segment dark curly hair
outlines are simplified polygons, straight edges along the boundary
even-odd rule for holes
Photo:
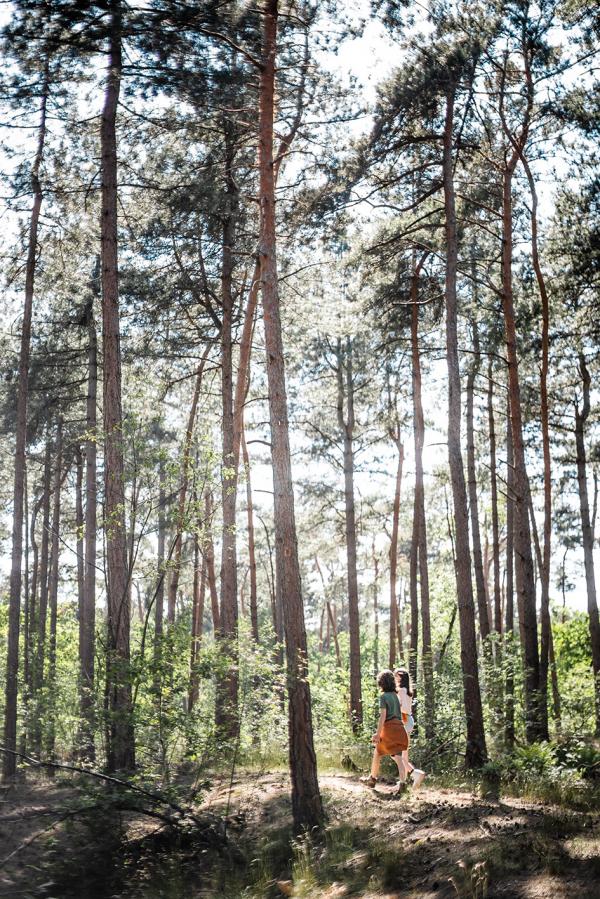
[[[395,680],[393,672],[389,669],[385,669],[378,674],[377,681],[378,685],[383,692],[395,692]]]

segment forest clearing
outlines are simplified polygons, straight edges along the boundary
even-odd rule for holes
[[[600,896],[600,626],[596,574],[600,560],[600,155],[599,12],[587,0],[12,0],[0,5],[0,686],[0,897],[118,899],[200,897],[455,897],[472,899]]]

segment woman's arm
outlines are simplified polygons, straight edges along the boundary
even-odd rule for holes
[[[382,729],[386,719],[386,708],[381,708],[376,732],[372,738],[372,742],[376,745],[380,742],[381,738]]]

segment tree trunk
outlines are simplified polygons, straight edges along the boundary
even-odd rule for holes
[[[541,266],[538,241],[538,199],[535,180],[525,153],[525,148],[521,145],[519,156],[527,176],[531,199],[530,219],[531,223],[531,240],[532,262],[540,295],[542,311],[541,346],[542,354],[540,370],[540,418],[542,438],[544,498],[544,510],[542,560],[540,568],[541,594],[541,629],[539,671],[540,715],[540,726],[543,738],[548,739],[547,702],[548,677],[550,646],[552,640],[550,610],[550,578],[552,523],[552,495],[548,387],[549,355],[549,299],[545,280]],[[523,52],[525,76],[529,97],[533,98],[535,89],[531,69],[530,54],[529,47],[524,47]]]
[[[27,749],[30,684],[31,636],[32,614],[35,604],[32,600],[30,570],[29,541],[29,494],[27,468],[25,466],[24,479],[24,491],[23,522],[25,535],[24,558],[24,591],[23,624],[24,628],[23,637],[23,715],[24,725],[22,729],[20,744],[20,749],[25,755]]]
[[[480,635],[486,658],[490,655],[490,646],[489,642],[490,626],[482,555],[477,488],[475,453],[474,420],[474,386],[480,367],[480,349],[477,322],[473,318],[473,355],[467,378],[466,393],[467,397],[466,414],[468,491],[473,555]]]
[[[32,573],[30,591],[29,623],[27,635],[26,660],[28,660],[27,667],[24,671],[25,691],[25,712],[26,728],[21,742],[23,754],[26,754],[31,736],[35,717],[32,713],[32,704],[35,687],[35,665],[36,639],[39,613],[38,606],[39,558],[39,548],[36,536],[36,524],[39,513],[44,503],[45,495],[44,485],[42,485],[42,493],[36,500],[31,514],[30,533],[30,539],[32,550]]]
[[[42,530],[39,579],[40,585],[40,599],[37,620],[37,626],[34,668],[32,675],[33,693],[38,695],[42,688],[44,679],[46,643],[48,599],[48,581],[50,534],[50,515],[52,491],[52,470],[51,466],[52,446],[49,430],[47,428],[43,483]],[[41,719],[42,715],[41,696],[37,696],[37,710],[32,727],[32,748],[35,754],[39,755],[42,747]]]
[[[206,560],[207,572],[211,602],[211,609],[213,624],[213,633],[217,639],[220,632],[220,614],[215,572],[214,555],[214,547],[212,533],[212,516],[213,512],[212,501],[212,495],[208,489],[205,495],[205,531],[204,536],[205,546],[204,555]]]
[[[197,370],[193,396],[184,437],[181,456],[181,471],[179,488],[175,538],[172,555],[171,574],[168,587],[167,610],[167,619],[169,626],[175,625],[177,594],[179,583],[183,542],[183,534],[185,526],[185,511],[190,472],[192,464],[192,440],[204,368],[211,345],[207,345]]]
[[[468,508],[461,447],[461,396],[457,325],[457,242],[453,159],[454,90],[450,89],[447,99],[443,145],[443,174],[446,252],[445,300],[446,304],[446,340],[448,375],[448,453],[454,505],[455,530],[456,572],[464,701],[467,729],[466,763],[469,768],[481,766],[487,758],[477,660],[474,607],[468,534]]]
[[[494,393],[493,368],[490,360],[488,368],[488,392],[487,399],[490,459],[491,512],[492,518],[492,545],[493,565],[494,629],[498,635],[502,633],[502,619],[500,569],[500,533],[498,507],[497,464],[495,419],[494,414]]]
[[[85,483],[85,492],[84,585],[79,648],[80,678],[81,756],[92,762],[95,758],[94,732],[95,728],[94,697],[95,622],[97,529],[97,385],[98,378],[97,336],[94,312],[94,294],[98,293],[99,260],[97,260],[91,291],[86,307],[86,320],[88,332],[88,372],[86,408]]]
[[[373,655],[374,667],[374,677],[376,677],[379,669],[379,561],[375,552],[375,547],[373,542],[373,550],[372,548],[374,570],[373,587],[373,613],[374,635]]]
[[[207,569],[205,557],[201,557],[198,538],[196,537],[194,543],[194,570],[192,616],[191,650],[190,663],[190,682],[188,696],[188,712],[192,711],[198,699],[199,691],[199,676],[197,668],[197,664],[202,635]]]
[[[579,367],[583,391],[583,399],[581,407],[575,405],[575,430],[577,477],[579,497],[585,572],[587,593],[590,636],[591,640],[595,703],[595,735],[600,737],[600,620],[597,602],[593,550],[593,530],[591,525],[587,481],[587,463],[585,443],[585,429],[590,410],[590,390],[591,380],[584,353],[579,351]]]
[[[246,485],[247,518],[250,586],[250,613],[252,634],[255,642],[259,643],[257,584],[257,569],[256,560],[253,503],[251,482],[250,461],[245,436],[243,423],[242,421],[241,443],[243,463],[245,471]]]
[[[49,62],[46,58],[43,78],[40,107],[40,119],[36,154],[31,171],[33,202],[30,218],[25,278],[24,304],[21,331],[15,428],[15,453],[13,495],[11,567],[10,576],[4,724],[4,746],[8,750],[3,757],[3,780],[11,780],[16,775],[16,757],[11,753],[17,750],[17,710],[22,573],[24,485],[25,481],[29,375],[31,332],[39,220],[43,197],[39,176],[46,134],[46,115],[49,90]]]
[[[323,819],[323,809],[319,790],[313,738],[311,703],[307,664],[307,646],[296,535],[283,350],[278,291],[273,146],[276,44],[278,9],[278,0],[267,0],[263,14],[263,39],[259,89],[259,151],[260,237],[259,244],[271,431],[276,547],[285,589],[284,624],[288,665],[287,674],[289,722],[289,750],[294,827],[298,832],[320,826]]]
[[[75,493],[76,552],[77,590],[78,600],[77,613],[79,628],[78,643],[81,647],[81,640],[83,621],[83,606],[85,591],[84,582],[85,570],[84,539],[85,527],[83,493],[83,475],[84,461],[80,446],[76,446],[74,452],[76,476]]]
[[[234,297],[232,279],[234,264],[233,248],[235,243],[238,200],[238,190],[233,174],[234,153],[230,126],[226,120],[224,125],[225,145],[225,173],[226,207],[223,224],[221,287],[222,315],[221,340],[222,457],[221,472],[221,487],[222,505],[220,639],[228,660],[227,674],[218,688],[224,699],[217,707],[218,724],[226,738],[234,738],[239,728],[238,713],[238,619],[236,521],[237,482],[233,396],[233,333]]]
[[[62,433],[63,425],[62,418],[58,417],[55,456],[53,507],[51,534],[51,559],[49,580],[48,599],[50,615],[49,627],[48,672],[47,684],[48,688],[48,708],[47,712],[48,724],[46,753],[49,758],[53,758],[55,749],[56,716],[56,665],[57,643],[57,618],[60,544],[61,480],[62,470]]]
[[[514,457],[512,445],[512,431],[510,409],[510,397],[507,392],[507,424],[506,443],[507,465],[506,526],[506,594],[505,617],[505,631],[503,643],[503,653],[505,660],[505,726],[504,730],[506,747],[511,751],[515,742],[514,661],[514,544]]]
[[[531,536],[529,522],[529,485],[525,459],[516,330],[512,281],[513,222],[512,205],[512,179],[518,156],[516,149],[505,167],[503,182],[502,227],[502,296],[508,369],[513,452],[514,456],[513,486],[514,496],[514,560],[522,651],[523,655],[526,732],[528,743],[548,737],[542,726],[539,686],[539,659],[537,633],[536,601]]]
[[[425,426],[422,399],[422,386],[421,363],[419,340],[419,314],[418,295],[420,271],[427,257],[426,253],[414,267],[410,283],[411,305],[411,347],[412,369],[412,390],[414,425],[415,457],[415,516],[417,523],[417,532],[416,536],[420,587],[422,638],[423,680],[425,705],[424,710],[424,720],[426,737],[432,740],[434,732],[435,700],[434,695],[430,613],[429,576],[427,552],[427,534],[424,492],[423,451],[425,435]],[[415,680],[417,667],[416,652],[416,636],[411,642]],[[411,615],[418,616],[418,606],[413,602],[411,606]],[[419,625],[415,625],[416,632]]]
[[[122,61],[121,35],[122,11],[120,0],[110,0],[110,24],[107,77],[101,121],[101,258],[103,365],[104,459],[107,590],[107,663],[106,670],[110,724],[110,743],[107,754],[107,764],[110,771],[135,768],[135,746],[131,702],[130,645],[130,586],[128,574],[127,545],[125,521],[124,442],[121,397],[121,362],[119,312],[117,208],[118,200],[117,173],[116,117],[120,88]]]
[[[400,425],[397,420],[395,431],[389,431],[391,436],[398,451],[398,462],[396,476],[393,508],[392,527],[392,533],[389,553],[390,565],[390,623],[389,646],[389,668],[393,669],[396,663],[396,638],[399,620],[399,614],[397,596],[397,570],[399,522],[401,491],[404,457],[404,447],[401,437]],[[401,647],[398,647],[398,652],[401,656]]]
[[[154,622],[153,661],[154,666],[153,685],[155,693],[159,698],[162,690],[164,621],[164,607],[166,568],[165,561],[166,533],[166,484],[165,461],[162,454],[159,459],[159,486],[158,509],[157,538],[157,557]]]
[[[337,398],[337,419],[343,446],[344,489],[345,503],[345,540],[346,544],[350,650],[350,711],[352,727],[355,733],[359,731],[362,724],[362,704],[359,608],[357,566],[356,531],[354,493],[354,466],[353,435],[355,424],[353,366],[352,357],[353,353],[351,339],[347,337],[345,347],[342,347],[342,341],[338,337],[336,350]]]

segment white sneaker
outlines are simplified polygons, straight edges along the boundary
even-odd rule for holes
[[[426,775],[424,771],[420,769],[414,768],[412,772],[413,787],[416,788],[420,787]]]

